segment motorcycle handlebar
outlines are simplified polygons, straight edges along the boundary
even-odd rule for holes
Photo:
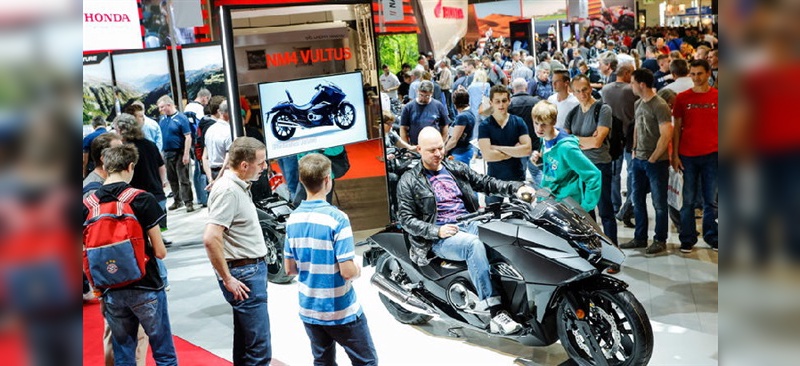
[[[459,222],[471,221],[471,220],[487,215],[491,215],[491,216],[495,215],[491,212],[487,212],[483,210],[478,210],[478,211],[456,217],[456,221]]]

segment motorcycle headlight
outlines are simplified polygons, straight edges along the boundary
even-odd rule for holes
[[[589,238],[577,240],[575,241],[577,246],[581,249],[592,255],[597,255],[601,254],[602,244],[599,237],[594,236]]]

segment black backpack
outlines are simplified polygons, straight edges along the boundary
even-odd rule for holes
[[[623,124],[621,120],[612,115],[612,125],[609,134],[606,139],[609,143],[609,150],[612,160],[615,160],[622,156],[625,146],[625,139],[624,135]],[[593,108],[593,120],[596,126],[599,121],[599,114],[603,104],[602,102],[598,101]],[[565,120],[571,123],[571,122],[575,116],[580,105],[578,105],[569,112]]]

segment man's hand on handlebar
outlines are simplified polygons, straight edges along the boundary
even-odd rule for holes
[[[439,229],[438,236],[443,239],[453,236],[459,231],[458,226],[451,224],[446,224],[444,225],[439,227]]]
[[[535,197],[536,191],[532,188],[525,185],[522,185],[518,190],[516,194],[519,198],[528,202],[532,202],[530,201]]]

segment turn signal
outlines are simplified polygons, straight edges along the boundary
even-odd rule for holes
[[[582,309],[577,309],[575,313],[576,317],[580,320],[584,319],[586,314],[585,313]]]

